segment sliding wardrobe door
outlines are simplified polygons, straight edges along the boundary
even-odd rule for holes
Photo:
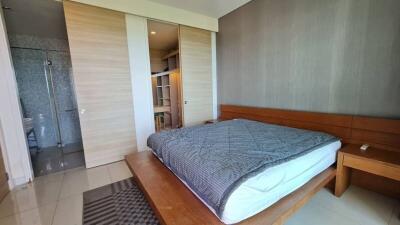
[[[87,167],[92,167],[123,159],[126,154],[136,151],[136,145],[134,123],[132,92],[130,73],[125,17],[122,13],[64,0],[64,8],[71,55],[75,88],[77,98],[85,157]]]
[[[184,114],[183,116],[184,126],[189,126],[204,123],[204,121],[214,118],[212,109],[213,105],[212,86],[212,73],[211,38],[211,32],[209,31],[184,26],[180,26],[180,51],[181,61],[183,102]]]

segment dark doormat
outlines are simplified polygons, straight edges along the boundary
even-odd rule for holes
[[[124,180],[91,190],[83,193],[83,225],[156,225],[160,224],[144,195],[137,186],[132,177],[128,179]]]

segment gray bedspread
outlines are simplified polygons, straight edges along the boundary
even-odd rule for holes
[[[152,134],[148,139],[148,145],[163,162],[168,167],[211,207],[215,210],[217,215],[221,216],[228,197],[237,187],[247,179],[270,167],[292,160],[318,148],[338,140],[333,136],[319,132],[315,132],[241,119],[237,119],[208,125],[203,125],[179,129]]]

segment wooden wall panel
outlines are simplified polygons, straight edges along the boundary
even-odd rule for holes
[[[85,157],[87,168],[123,159],[124,155],[136,151],[136,145],[134,123],[132,92],[129,63],[125,17],[122,13],[69,1],[64,1],[64,8],[69,42],[72,61],[74,81],[80,117]]]
[[[352,123],[352,132],[351,143],[358,144],[362,144],[366,143],[371,145],[375,145],[376,147],[390,150],[395,151],[400,151],[400,120],[387,119],[366,117],[354,116]]]
[[[346,115],[323,113],[311,112],[288,110],[278,109],[255,107],[251,107],[231,105],[221,105],[221,111],[226,112],[240,113],[249,115],[266,116],[283,119],[284,120],[289,120],[307,122],[326,125],[340,126],[345,127],[350,127],[352,123],[351,116]]]
[[[360,129],[372,131],[378,131],[388,133],[399,134],[400,136],[400,120],[388,119],[376,118],[368,117],[354,116],[352,123],[352,127],[356,129]]]
[[[211,32],[209,31],[184,26],[180,26],[179,37],[180,35],[180,50],[181,66],[182,86],[184,106],[183,118],[185,126],[200,124],[207,120],[212,119],[212,107],[213,103],[212,78],[211,41]]]
[[[227,105],[221,105],[221,119],[243,118],[276,124],[304,129],[326,132],[341,138],[345,142],[351,138],[351,130],[352,116],[322,113],[306,112],[285,110],[264,108],[250,107]]]

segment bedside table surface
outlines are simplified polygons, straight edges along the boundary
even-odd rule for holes
[[[343,146],[340,150],[338,154],[337,167],[336,182],[335,187],[335,194],[338,198],[344,193],[350,184],[351,176],[351,171],[354,169],[395,180],[400,182],[400,152],[390,151],[374,148],[369,148],[365,151],[360,150],[360,145],[350,144]]]
[[[370,147],[365,151],[360,150],[361,145],[350,144],[343,146],[340,151],[346,154],[348,154],[373,160],[379,161],[387,163],[394,164],[400,166],[400,152],[391,151],[379,149],[371,147]]]
[[[223,120],[217,119],[212,119],[205,121],[205,124],[211,124],[216,123],[221,121]]]

